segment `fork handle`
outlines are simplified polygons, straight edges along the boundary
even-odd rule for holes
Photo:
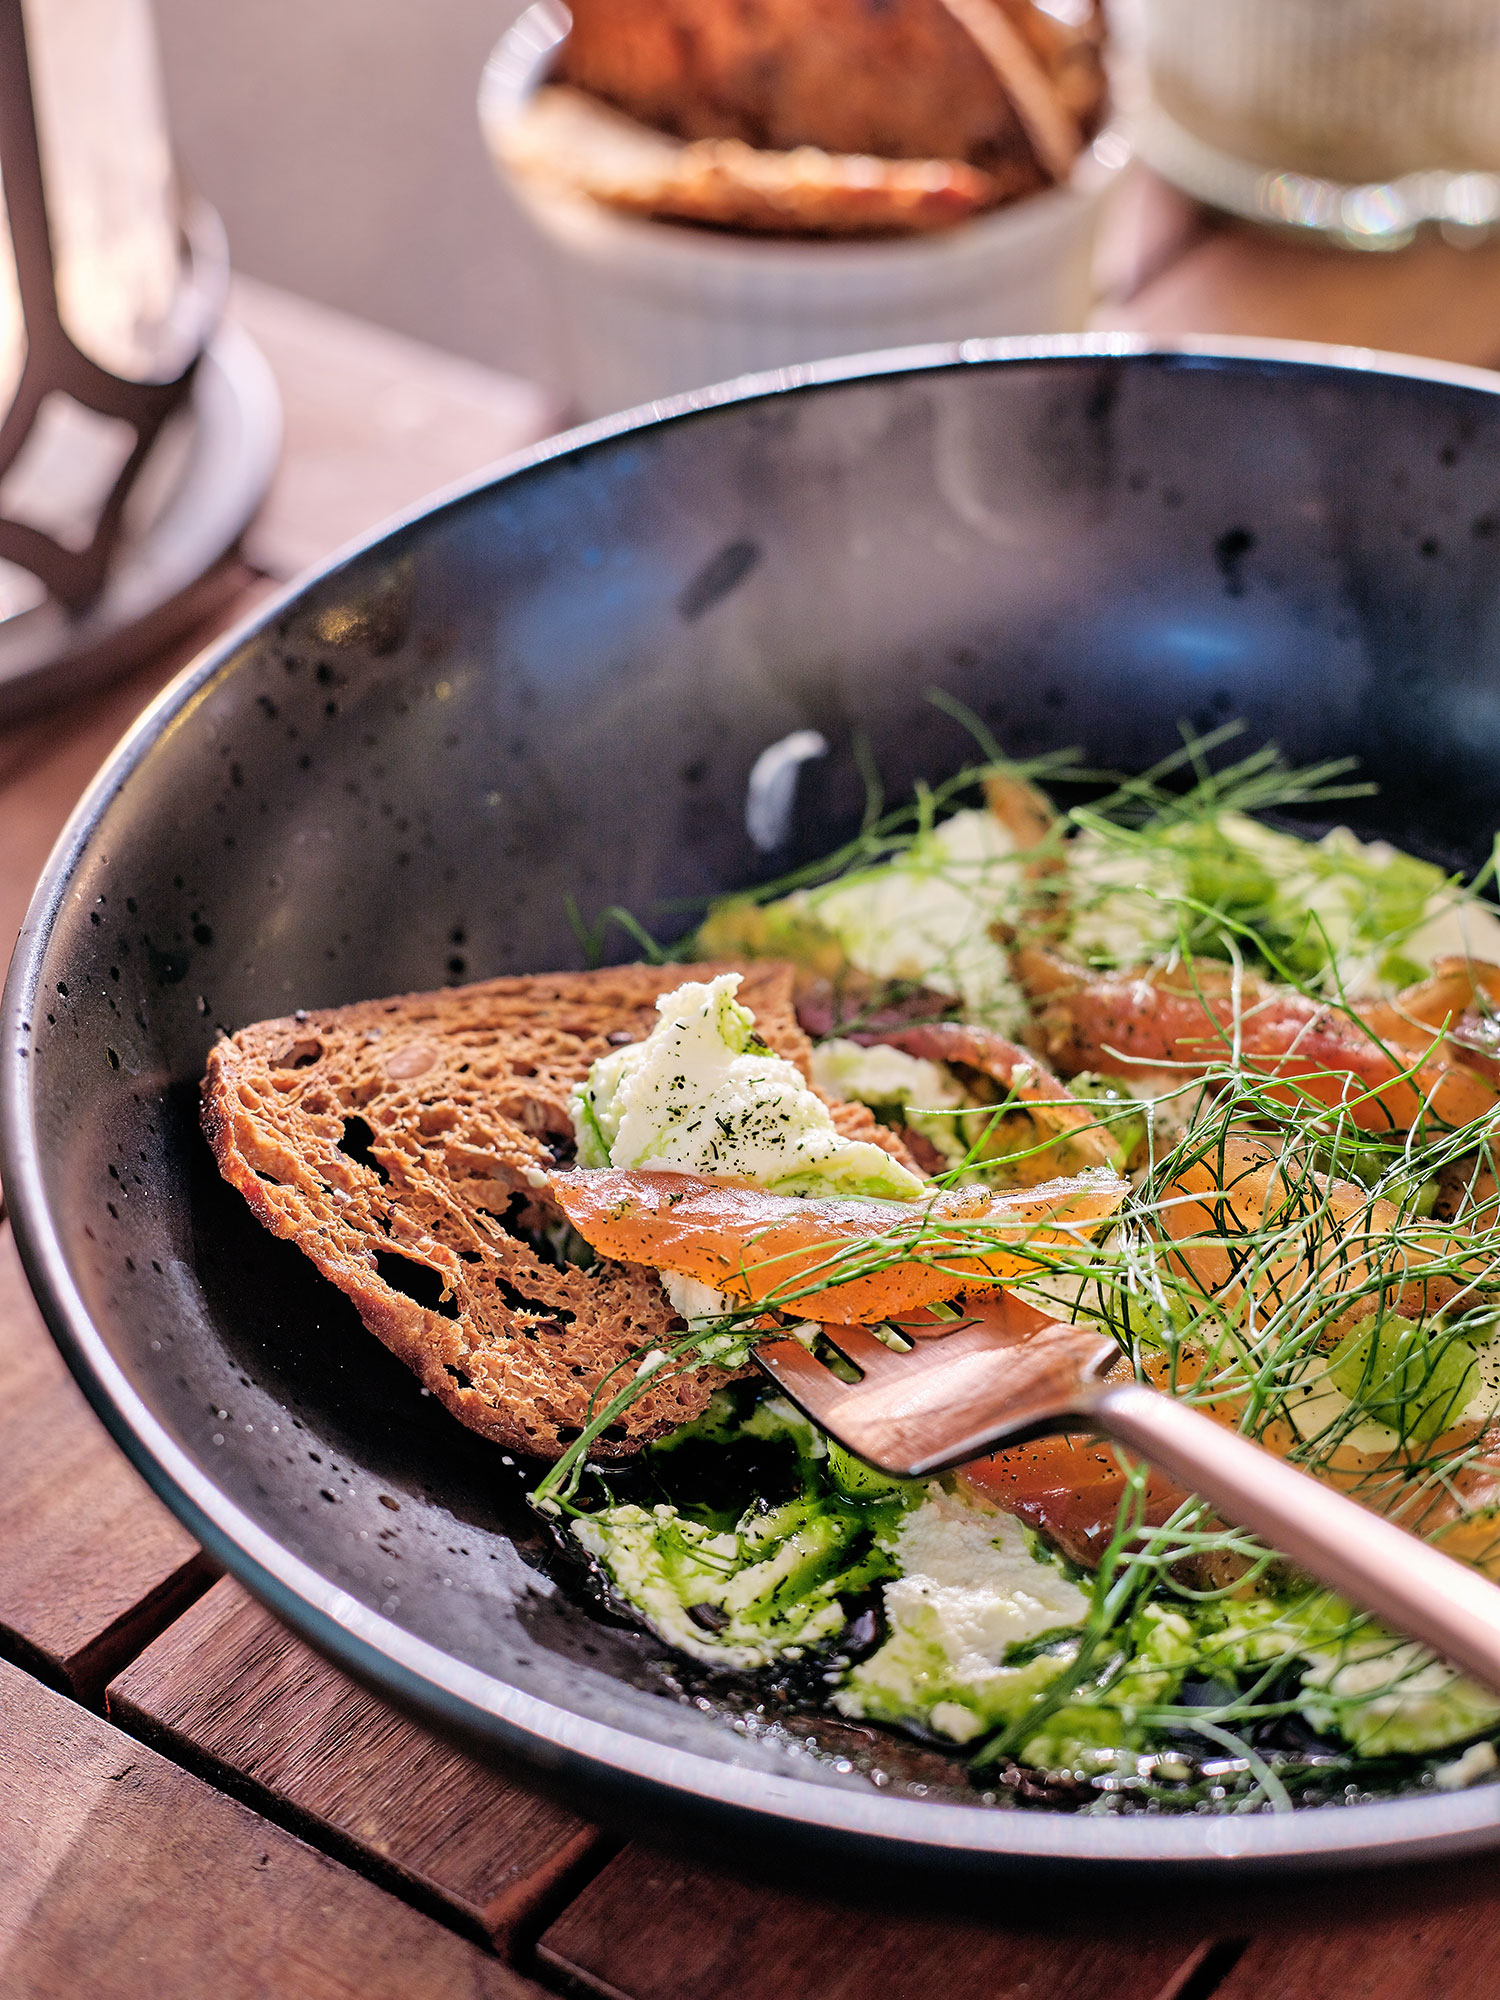
[[[1424,1644],[1490,1690],[1500,1694],[1500,1590],[1484,1576],[1179,1400],[1133,1381],[1105,1387],[1087,1406],[1091,1423],[1210,1502],[1226,1519],[1245,1527],[1385,1625]]]

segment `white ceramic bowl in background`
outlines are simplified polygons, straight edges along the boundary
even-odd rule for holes
[[[497,44],[482,76],[479,119],[498,171],[550,246],[566,308],[573,394],[584,415],[597,415],[746,373],[847,353],[949,339],[1082,329],[1090,306],[1094,235],[1101,199],[1129,155],[1121,135],[1108,131],[1082,156],[1070,182],[939,233],[873,242],[782,241],[636,219],[508,169],[502,135],[546,77],[569,22],[552,0],[538,0]]]

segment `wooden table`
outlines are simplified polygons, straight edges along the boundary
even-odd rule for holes
[[[1500,1890],[1468,1877],[1450,1908],[1386,1879],[1351,1882],[1300,1916],[1250,1927],[1175,1900],[1127,1932],[1030,1921],[1015,1907],[962,1919],[866,1912],[726,1878],[603,1835],[558,1806],[541,1802],[375,1701],[302,1647],[205,1558],[147,1491],[86,1408],[42,1327],[6,1232],[0,1238],[0,1992],[9,2000],[150,1995],[152,2000],[306,2000],[558,1993],[680,2000],[727,1994],[794,2000],[1343,2000],[1488,2000],[1500,1990]],[[545,431],[554,416],[536,391],[257,286],[241,286],[237,306],[277,368],[287,405],[287,455],[276,493],[223,582],[218,616],[116,688],[0,736],[0,936],[13,936],[45,852],[79,791],[129,717],[192,653],[284,576],[393,508]],[[1500,248],[1465,253],[1437,243],[1390,255],[1342,253],[1272,240],[1207,217],[1142,174],[1124,190],[1104,244],[1101,326],[1328,338],[1480,363],[1500,362]]]

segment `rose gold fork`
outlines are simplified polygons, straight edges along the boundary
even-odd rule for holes
[[[1500,1693],[1500,1587],[1188,1404],[1140,1383],[1102,1380],[1120,1350],[1096,1328],[1053,1321],[1010,1293],[997,1292],[945,1332],[926,1322],[908,1353],[894,1351],[864,1326],[826,1325],[824,1335],[862,1377],[846,1383],[792,1337],[762,1344],[754,1353],[759,1365],[802,1410],[842,1445],[879,1470],[900,1478],[920,1478],[1008,1443],[1066,1430],[1103,1435],[1131,1449],[1389,1627],[1426,1645],[1485,1686]]]

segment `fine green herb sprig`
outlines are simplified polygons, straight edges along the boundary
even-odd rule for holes
[[[1124,827],[1170,826],[1204,820],[1226,811],[1252,814],[1333,803],[1376,795],[1378,787],[1368,781],[1349,781],[1359,762],[1351,756],[1302,767],[1293,766],[1275,743],[1269,743],[1238,761],[1215,771],[1209,761],[1213,753],[1245,734],[1247,724],[1236,719],[1202,735],[1183,726],[1183,744],[1140,775],[1121,777],[1112,791],[1086,809],[1096,817]],[[1186,772],[1192,773],[1193,783],[1182,788],[1173,783]]]

